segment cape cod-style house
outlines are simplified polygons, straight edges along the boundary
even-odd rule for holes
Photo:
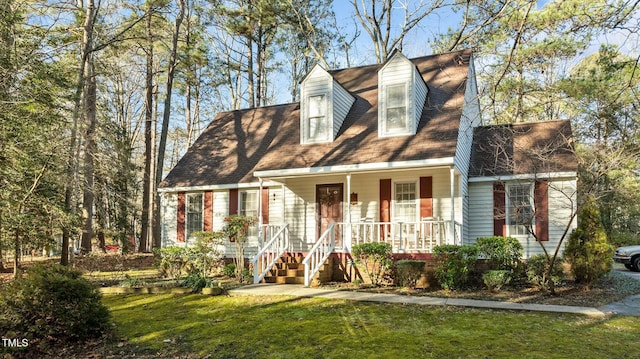
[[[304,259],[303,270],[307,286],[329,257],[341,258],[338,272],[329,276],[350,279],[349,254],[355,244],[373,241],[391,242],[396,256],[428,258],[434,246],[442,244],[471,244],[479,237],[501,235],[516,237],[524,244],[526,257],[540,252],[539,240],[554,247],[567,226],[575,226],[570,216],[575,207],[577,162],[572,150],[570,124],[565,121],[542,122],[497,126],[482,126],[472,51],[463,51],[409,59],[396,50],[384,64],[328,71],[316,65],[301,83],[301,101],[295,103],[219,113],[160,185],[163,245],[189,245],[193,231],[223,229],[225,217],[234,214],[256,216],[258,224],[252,231],[247,254],[254,264],[255,282],[261,281],[282,258],[295,253]]]

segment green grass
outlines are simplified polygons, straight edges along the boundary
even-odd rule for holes
[[[506,358],[555,358],[578,357],[585,358],[626,357],[640,353],[640,319],[632,317],[590,318],[582,316],[541,313],[498,311],[461,308],[366,303],[337,300],[298,298],[282,296],[266,297],[212,297],[196,295],[138,295],[124,296],[112,295],[103,297],[103,301],[111,310],[118,335],[128,339],[128,347],[138,348],[141,353],[169,353],[173,356],[188,354],[218,358],[345,358],[349,357],[370,358]]]

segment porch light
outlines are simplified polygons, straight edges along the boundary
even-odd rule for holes
[[[358,202],[358,194],[354,192],[353,191],[350,195],[350,204],[352,205],[356,205]]]

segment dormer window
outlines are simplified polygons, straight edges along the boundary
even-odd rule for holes
[[[386,121],[384,122],[386,133],[404,133],[409,130],[409,126],[407,112],[407,87],[405,84],[387,85],[386,92]]]
[[[378,87],[379,91],[378,104],[378,129],[380,137],[415,135],[419,124],[427,95],[428,89],[422,77],[414,64],[399,52],[394,52],[378,72]]]
[[[316,65],[301,83],[300,129],[300,139],[302,144],[311,144],[332,142],[336,137],[345,118],[355,100],[355,98],[338,83],[328,72],[318,65]]]
[[[309,96],[307,100],[308,102],[308,120],[307,127],[308,131],[307,136],[307,142],[325,142],[329,140],[329,126],[327,112],[327,105],[326,94]]]

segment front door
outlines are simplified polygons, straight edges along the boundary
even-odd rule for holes
[[[325,184],[316,186],[317,220],[317,239],[324,233],[331,223],[339,222],[343,222],[343,184]],[[336,247],[342,247],[342,241],[341,228],[336,227],[335,237],[336,243]]]

